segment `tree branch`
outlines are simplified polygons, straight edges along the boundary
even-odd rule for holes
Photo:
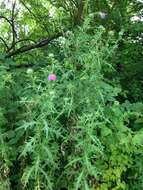
[[[29,46],[24,46],[20,48],[9,53],[6,57],[7,58],[9,58],[15,55],[28,51],[33,49],[42,47],[49,44],[51,41],[61,36],[63,34],[61,33],[54,35],[53,36],[42,41],[33,45]]]
[[[2,18],[5,19],[12,27],[12,24],[10,20],[4,16],[0,15],[0,19]]]
[[[36,43],[36,41],[32,39],[26,38],[28,39],[22,39],[16,42],[15,44],[25,41],[31,41],[35,43]]]
[[[17,34],[16,34],[14,22],[14,13],[16,2],[16,0],[15,0],[12,6],[12,15],[11,24],[12,28],[13,36],[12,44],[10,49],[14,48],[15,46],[15,42]]]
[[[6,20],[11,26],[11,28],[12,26],[13,28],[12,23],[7,17],[0,15],[0,19],[2,19],[2,18]],[[14,29],[15,35],[16,33]]]
[[[14,46],[18,43],[26,41],[31,41],[35,43],[36,45],[36,41],[28,38],[26,39],[22,39],[15,42]],[[7,50],[9,51],[14,47],[12,47]]]
[[[25,8],[26,9],[27,9],[30,14],[40,23],[42,24],[44,29],[45,29],[48,34],[49,34],[49,32],[47,28],[47,25],[45,23],[41,22],[43,19],[43,18],[36,17],[38,16],[34,14],[30,9],[31,8],[27,8],[29,7],[21,0],[20,1],[20,2]]]
[[[1,36],[0,39],[2,41],[8,51],[9,48],[7,44],[3,38]]]
[[[29,12],[30,14],[31,12],[31,16],[32,14],[34,18],[37,18],[35,14],[30,10],[31,9],[27,7],[25,3],[21,0],[20,1],[20,2]]]
[[[14,28],[13,22],[13,18],[11,22],[7,17],[0,15],[0,19],[5,19],[10,25],[12,29],[13,33],[13,40],[15,35],[16,37],[16,32]],[[12,48],[8,48],[8,52],[9,50],[10,49]],[[1,38],[1,40],[2,40],[2,39]],[[3,42],[4,42],[4,41],[3,40]],[[7,47],[8,47],[8,46],[7,45]],[[12,46],[11,45],[11,47],[12,47]]]

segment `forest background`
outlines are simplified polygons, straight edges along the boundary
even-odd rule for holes
[[[0,190],[92,190],[143,190],[143,66],[143,24],[142,20],[143,10],[143,2],[135,0],[6,0],[0,0],[0,7]]]

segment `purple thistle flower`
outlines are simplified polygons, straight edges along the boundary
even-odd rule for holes
[[[52,74],[49,74],[48,79],[51,80],[55,80],[56,79],[56,75]]]
[[[68,36],[72,33],[69,31],[67,31],[66,34]]]
[[[101,15],[101,19],[104,19],[106,15],[107,14],[103,13]]]

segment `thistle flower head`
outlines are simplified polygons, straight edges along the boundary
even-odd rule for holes
[[[55,54],[51,53],[50,52],[49,57],[53,58],[55,56],[53,55]]]
[[[103,13],[101,15],[101,19],[104,19],[106,15],[107,14]]]
[[[69,31],[67,31],[66,34],[68,36],[72,33]]]
[[[27,74],[29,74],[29,75],[33,73],[33,69],[29,68],[28,70],[27,68]]]
[[[49,74],[48,79],[51,80],[55,80],[56,79],[56,75],[54,74]]]

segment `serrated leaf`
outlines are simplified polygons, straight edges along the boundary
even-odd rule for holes
[[[77,158],[68,163],[65,167],[66,168],[74,163],[76,163],[76,162],[81,160],[81,158]]]
[[[79,176],[78,175],[77,181],[75,185],[75,190],[79,190],[78,189],[80,186],[81,178],[82,180],[83,170]]]
[[[50,190],[53,190],[51,181],[50,180],[50,179],[45,171],[41,168],[38,169],[41,171],[41,174],[42,172],[45,177],[48,183],[48,186]]]
[[[32,173],[34,168],[34,166],[32,167],[27,169],[25,173],[24,173],[22,178],[24,181],[24,186],[25,188],[27,184]]]
[[[138,145],[143,146],[143,134],[136,134],[133,138],[133,143],[134,145]]]
[[[104,128],[102,128],[101,133],[102,136],[104,137],[110,135],[112,135],[112,130],[104,126]]]

